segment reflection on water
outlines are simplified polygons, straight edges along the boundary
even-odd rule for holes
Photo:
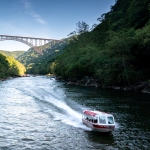
[[[74,86],[68,86],[63,83],[55,81],[55,79],[50,79],[42,76],[36,77],[29,77],[12,79],[4,82],[0,82],[0,132],[1,130],[0,139],[0,150],[4,150],[9,149],[13,150],[32,149],[41,150],[46,149],[53,150],[57,149],[61,150],[80,149],[89,150],[102,149],[106,150],[121,149],[150,149],[150,115],[149,111],[150,103],[150,95],[146,94],[128,92],[90,88]],[[81,123],[82,112],[84,109],[95,109],[110,112],[115,116],[116,128],[112,133],[100,133],[94,132]]]
[[[111,133],[107,133],[93,132],[88,132],[87,135],[88,135],[88,139],[92,142],[99,144],[99,143],[102,144],[111,144],[109,145],[113,144],[114,140],[113,139],[113,134]]]

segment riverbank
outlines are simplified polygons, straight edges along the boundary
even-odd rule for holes
[[[30,77],[30,75],[26,74],[22,75],[23,76],[16,75],[5,78],[0,78],[0,81],[6,81],[7,79],[11,79],[19,77]]]
[[[144,81],[136,83],[132,85],[126,86],[106,86],[102,85],[99,81],[94,79],[87,76],[82,79],[77,81],[70,81],[72,80],[65,81],[60,78],[62,77],[56,77],[56,80],[63,81],[66,83],[64,84],[71,85],[76,85],[89,87],[93,87],[107,89],[112,89],[117,90],[128,91],[139,92],[146,93],[150,94],[150,81]]]

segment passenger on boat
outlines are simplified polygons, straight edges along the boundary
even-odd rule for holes
[[[95,118],[94,123],[97,123],[97,119],[96,120]]]

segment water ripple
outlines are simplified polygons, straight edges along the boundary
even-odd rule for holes
[[[50,80],[49,78],[38,76],[37,77],[15,78],[17,79],[8,80],[4,82],[0,82],[0,150],[68,150],[72,149],[79,150],[112,150],[129,149],[134,150],[139,149],[148,150],[150,147],[150,117],[149,108],[150,104],[149,97],[138,93],[134,94],[130,93],[123,93],[92,88],[67,86],[62,83],[55,81],[55,79]],[[110,112],[114,114],[116,121],[116,129],[111,133],[107,134],[94,132],[82,124],[81,119],[81,115],[83,109],[97,109]]]

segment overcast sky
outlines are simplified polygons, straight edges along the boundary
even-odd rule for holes
[[[110,11],[110,7],[115,4],[115,0],[0,0],[0,35],[26,36],[36,37],[43,38],[58,39],[66,38],[68,34],[76,29],[76,25],[79,21],[83,21],[87,23],[87,24],[91,26],[96,23],[96,24],[100,23],[96,20],[104,13]],[[28,50],[29,48],[28,46],[22,43],[15,41],[0,41],[0,50]]]

